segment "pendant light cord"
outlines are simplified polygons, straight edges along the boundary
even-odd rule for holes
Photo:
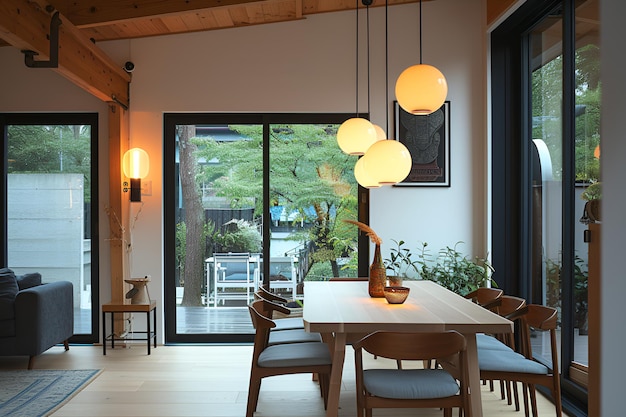
[[[389,131],[390,131],[389,120],[389,111],[388,107],[389,93],[389,68],[388,61],[389,63],[388,40],[388,0],[386,0],[385,3],[385,104],[386,126],[386,135],[388,139],[390,138]]]
[[[423,62],[422,57],[422,0],[420,0],[419,5],[419,38],[420,58],[420,64],[424,63]]]
[[[366,6],[366,34],[367,56],[367,104],[368,117],[371,121],[371,113],[370,115],[371,110],[370,103],[371,105],[370,82],[370,18],[369,7],[370,3],[365,2]]]
[[[359,19],[358,10],[359,0],[356,0],[355,5],[356,27],[356,35],[355,39],[356,49],[356,57],[355,61],[356,65],[356,83],[355,88],[356,94],[355,113],[355,117],[358,118],[359,112],[358,110],[359,106],[358,107],[359,102],[358,98],[359,94],[359,49],[358,45],[359,27]]]

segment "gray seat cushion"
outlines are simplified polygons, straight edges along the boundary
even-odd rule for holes
[[[290,343],[317,342],[322,342],[321,335],[318,333],[311,333],[306,331],[302,329],[291,329],[287,330],[276,331],[270,332],[269,337],[268,345],[272,345]]]
[[[315,342],[301,343],[284,344],[269,346],[259,355],[258,364],[261,367],[284,367],[313,365],[327,365],[331,364],[331,358],[329,348],[325,343]]]
[[[440,369],[410,369],[406,370],[390,369],[370,369],[364,371],[363,379],[364,385],[368,392],[372,395],[385,398],[400,399],[416,399],[443,398],[459,394],[459,386],[454,378],[447,371]]]
[[[489,335],[483,334],[476,334],[477,346],[478,350],[493,350],[514,351],[508,346],[494,337]]]
[[[545,366],[535,361],[526,358],[522,355],[515,352],[492,350],[479,350],[478,353],[479,367],[481,371],[494,371],[511,372],[537,374],[547,374],[549,369]]]

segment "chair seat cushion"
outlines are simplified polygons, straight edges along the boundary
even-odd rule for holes
[[[502,342],[498,340],[494,337],[489,335],[483,334],[476,334],[477,346],[478,350],[494,350],[513,351],[513,349]]]
[[[479,369],[482,371],[490,371],[511,372],[537,374],[548,374],[548,368],[545,366],[533,360],[527,359],[522,355],[515,352],[492,350],[478,350]]]
[[[327,344],[319,342],[309,342],[307,343],[296,343],[275,345],[267,347],[259,356],[258,363],[258,367],[286,367],[299,366],[322,365],[331,365],[331,359],[330,352]]]
[[[279,331],[293,329],[303,329],[304,325],[303,321],[301,317],[296,317],[292,318],[285,318],[273,320],[277,326],[271,329],[273,331]]]
[[[320,333],[315,333],[307,332],[302,329],[287,329],[289,330],[274,331],[270,332],[269,337],[268,346],[279,344],[292,343],[315,342],[320,342],[322,341]]]
[[[363,382],[366,389],[372,395],[385,398],[400,399],[416,399],[443,398],[459,394],[459,386],[456,381],[449,373],[444,370],[438,369],[411,369],[407,370],[389,369],[370,369],[364,371]]]

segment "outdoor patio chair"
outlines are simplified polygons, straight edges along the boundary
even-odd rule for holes
[[[308,373],[318,374],[320,392],[326,406],[328,398],[329,381],[332,361],[328,345],[321,342],[311,342],[268,345],[270,330],[275,327],[274,321],[255,309],[253,305],[248,305],[255,331],[255,335],[249,387],[246,417],[252,417],[257,407],[262,379],[267,377],[291,374]]]
[[[373,408],[444,408],[444,416],[452,416],[452,407],[467,410],[469,394],[466,383],[468,375],[465,337],[455,331],[435,333],[402,333],[379,331],[365,337],[353,345],[355,352],[357,400],[357,417],[371,416]],[[363,369],[363,350],[380,357],[398,360],[435,360],[439,363],[446,364],[453,360],[459,374],[454,376],[443,368],[429,369]]]

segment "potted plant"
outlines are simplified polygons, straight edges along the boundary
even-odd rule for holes
[[[403,280],[419,273],[418,265],[418,261],[412,258],[413,254],[409,248],[404,247],[405,242],[402,240],[399,241],[392,239],[396,246],[390,249],[390,253],[389,257],[383,260],[386,270],[391,272],[386,275],[390,286],[398,286],[402,285]]]

